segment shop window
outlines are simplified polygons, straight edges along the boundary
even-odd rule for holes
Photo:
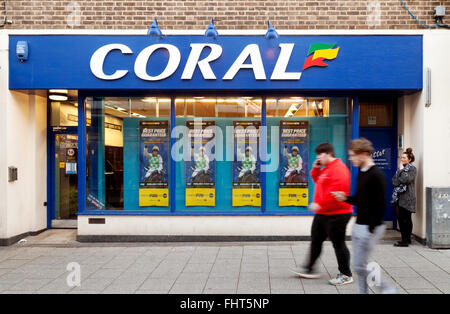
[[[307,211],[307,207],[313,198],[314,185],[309,174],[316,156],[314,152],[315,147],[321,143],[328,142],[334,146],[336,154],[343,162],[347,162],[347,146],[350,136],[348,113],[351,107],[351,99],[340,97],[335,98],[315,97],[301,97],[294,96],[274,98],[270,97],[266,98],[267,114],[267,147],[270,157],[267,163],[265,195],[267,212],[288,211],[302,210]]]
[[[394,118],[393,117],[393,101],[361,101],[359,105],[360,114],[359,121],[360,127],[392,127]]]
[[[78,92],[75,90],[49,90],[48,95],[50,110],[50,125],[55,127],[74,126],[78,126]]]
[[[323,142],[330,142],[335,148],[337,156],[345,162],[350,131],[348,114],[351,107],[351,99],[340,97],[335,98],[291,96],[290,97],[266,97],[267,134],[266,141],[262,143],[261,123],[263,97],[216,97],[204,96],[174,98],[176,124],[171,127],[171,97],[111,97],[101,98],[91,97],[86,99],[87,150],[87,209],[169,212],[174,209],[178,212],[216,212],[261,214],[262,198],[266,198],[266,212],[307,210],[307,205],[312,196],[313,186],[309,173],[315,156],[314,147]],[[175,132],[171,143],[170,131],[173,127]],[[267,146],[267,156],[260,152]],[[263,156],[268,157],[266,164],[262,160]],[[295,188],[286,193],[285,188]],[[263,172],[265,179],[265,189],[263,185]],[[263,170],[264,164],[269,166]]]
[[[268,117],[283,117],[287,118],[304,117],[327,117],[329,114],[329,99],[323,98],[316,98],[294,97],[285,97],[281,98],[269,98],[266,100],[267,114]]]
[[[184,155],[183,159],[177,157],[176,167],[177,178],[175,184],[177,212],[181,211],[213,211],[224,212],[243,211],[260,212],[261,204],[261,164],[259,150],[259,145],[262,108],[262,97],[226,97],[196,96],[198,97],[175,98],[176,118],[176,126],[185,128],[186,132],[184,136],[180,134],[175,141],[184,143],[183,147],[177,151],[179,156]],[[238,137],[236,132],[246,132],[252,135]]]
[[[148,181],[147,173],[152,172],[152,160],[158,163],[162,154],[166,154],[164,168],[158,174],[167,184],[163,184],[167,189],[168,183],[169,165],[167,156],[169,148],[169,125],[171,101],[170,97],[108,97],[104,98],[88,97],[86,101],[87,149],[87,192],[86,209],[91,210],[99,209],[104,210],[145,209],[145,206],[139,207],[139,200],[140,186]],[[147,138],[141,134],[148,120],[161,121],[162,130],[166,133],[166,137],[158,136],[162,133],[149,134]],[[155,150],[155,158],[147,157],[152,155]]]
[[[171,98],[146,97],[144,98],[131,98],[130,103],[132,110],[131,115],[137,117],[170,117],[170,112]]]
[[[262,102],[261,98],[247,97],[190,97],[186,98],[175,98],[176,117],[202,117],[206,118],[211,117],[261,117],[261,106]]]

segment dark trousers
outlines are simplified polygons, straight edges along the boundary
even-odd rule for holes
[[[402,207],[398,206],[397,209],[397,217],[402,238],[402,242],[410,244],[411,242],[411,237],[413,225],[411,216],[412,214],[410,211]]]
[[[350,268],[350,253],[345,242],[345,237],[346,227],[352,215],[351,214],[327,215],[315,214],[311,230],[311,242],[309,260],[306,266],[309,270],[313,270],[314,265],[321,253],[323,243],[328,237],[333,244],[340,272],[345,275],[352,276]]]

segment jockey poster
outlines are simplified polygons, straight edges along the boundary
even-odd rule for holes
[[[279,206],[308,206],[308,184],[309,130],[309,125],[308,121],[280,121],[280,155],[279,178]]]
[[[208,121],[197,119],[193,121],[186,121],[186,125],[188,133],[187,139],[189,142],[190,156],[186,163],[186,206],[215,206],[215,176],[216,172],[215,151],[215,121]]]
[[[169,125],[168,121],[140,121],[139,126],[139,202],[140,206],[168,206],[168,189],[169,167]]]
[[[259,150],[260,129],[261,121],[233,121],[234,145],[234,158],[232,166],[233,192],[232,202],[233,206],[261,206],[261,182],[260,163],[261,165]]]

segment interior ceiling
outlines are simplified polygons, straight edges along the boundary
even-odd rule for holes
[[[105,113],[119,118],[129,116],[129,98],[131,101],[132,114],[139,116],[139,114],[145,114],[149,112],[156,111],[156,104],[158,103],[161,110],[169,110],[170,106],[170,98],[146,97],[106,97],[105,104],[109,106],[105,108]],[[262,98],[258,97],[190,97],[180,98],[175,99],[177,106],[184,104],[199,106],[218,106],[220,112],[244,112],[246,104],[249,113],[256,114],[261,113]],[[267,98],[266,101],[269,110],[275,110],[274,106],[278,106],[278,110],[285,111],[286,114],[293,115],[299,114],[306,109],[307,102],[319,104],[323,102],[324,98],[285,97],[280,99],[274,98]],[[68,90],[69,101],[72,105],[76,105],[78,94],[78,90]]]

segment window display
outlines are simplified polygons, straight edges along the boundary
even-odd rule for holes
[[[348,98],[293,97],[257,97],[245,96],[233,97],[213,96],[167,97],[91,97],[86,100],[87,170],[87,185],[86,208],[92,210],[150,211],[164,214],[172,212],[191,214],[213,213],[248,214],[274,213],[289,210],[295,212],[306,212],[313,186],[309,176],[314,147],[323,142],[331,142],[336,148],[337,157],[346,160],[346,144],[348,139],[349,121],[347,113],[351,104]]]

